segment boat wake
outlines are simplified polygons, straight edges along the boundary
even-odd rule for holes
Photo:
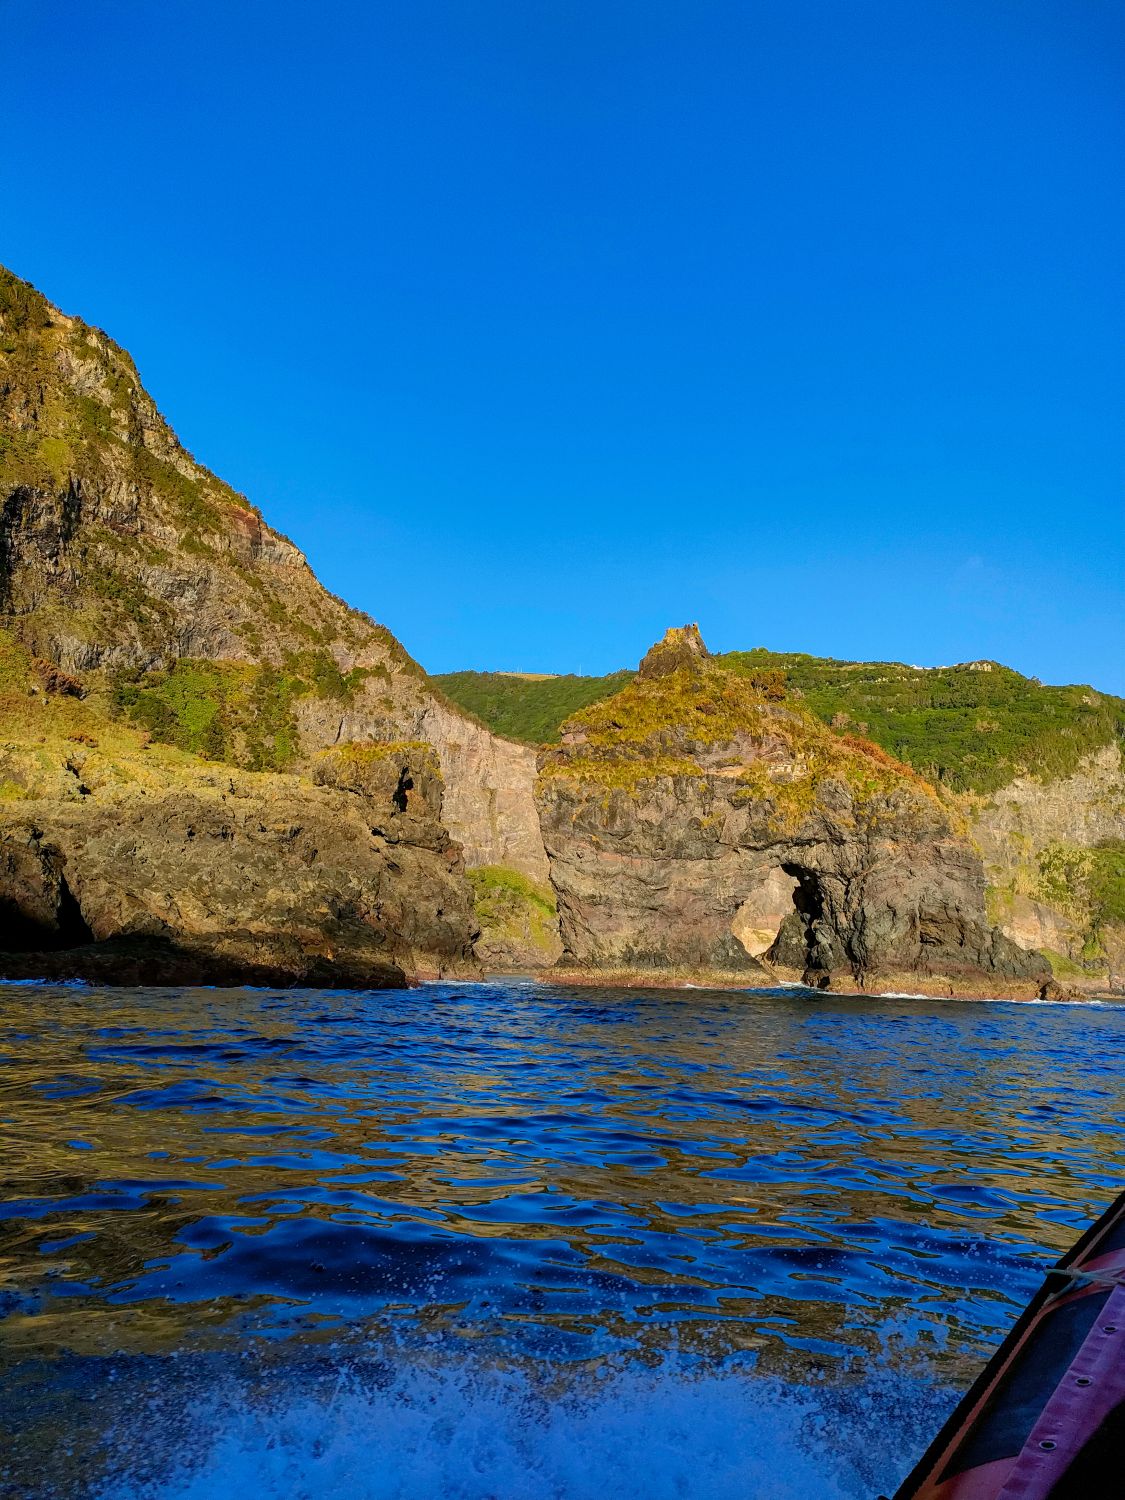
[[[352,1371],[306,1389],[284,1387],[252,1396],[220,1390],[194,1401],[171,1422],[162,1414],[161,1432],[177,1431],[172,1459],[162,1441],[160,1474],[129,1473],[127,1459],[117,1477],[97,1489],[99,1500],[212,1500],[221,1495],[361,1500],[591,1500],[809,1500],[863,1500],[893,1489],[954,1398],[922,1382],[886,1375],[861,1386],[799,1389],[740,1370],[698,1372],[671,1361],[654,1370],[622,1370],[608,1377],[481,1368],[469,1365],[362,1374]],[[151,1410],[124,1447],[151,1439]]]

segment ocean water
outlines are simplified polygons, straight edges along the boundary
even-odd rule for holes
[[[844,998],[800,991],[620,991],[512,981],[362,993],[0,986],[0,1496],[157,1500],[224,1497],[499,1500],[779,1500],[783,1497],[864,1500],[892,1491],[1054,1260],[1125,1181],[1125,1007]]]

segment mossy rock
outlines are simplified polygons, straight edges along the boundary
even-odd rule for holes
[[[544,967],[556,962],[561,953],[556,902],[552,889],[501,865],[472,868],[466,872],[473,894],[474,908],[481,930],[476,945],[477,955],[486,966],[506,970]]]
[[[349,742],[322,752],[315,757],[312,774],[315,783],[351,792],[370,801],[390,805],[399,813],[427,811],[433,817],[440,817],[443,782],[436,752],[429,743],[417,741],[380,742]]]

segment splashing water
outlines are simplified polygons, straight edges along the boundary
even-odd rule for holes
[[[845,1391],[799,1390],[743,1372],[694,1372],[669,1363],[653,1371],[625,1371],[560,1391],[525,1373],[478,1367],[400,1372],[378,1386],[345,1374],[326,1392],[260,1398],[254,1405],[232,1404],[230,1392],[193,1403],[180,1419],[181,1448],[159,1477],[121,1477],[98,1490],[99,1500],[213,1500],[220,1495],[361,1500],[617,1500],[682,1500],[689,1495],[719,1500],[872,1500],[879,1486],[889,1486],[909,1464],[908,1435],[940,1419],[948,1406],[948,1395],[890,1379]]]

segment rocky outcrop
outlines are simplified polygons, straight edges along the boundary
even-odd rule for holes
[[[1096,864],[1104,848],[1119,847],[1125,836],[1125,763],[1119,744],[1106,745],[1085,758],[1071,775],[1056,777],[1021,775],[988,797],[965,798],[973,835],[985,862],[992,913],[1004,932],[1018,942],[1046,949],[1064,962],[1069,977],[1120,983],[1125,964],[1125,925],[1099,908]]]
[[[475,913],[480,926],[475,952],[484,969],[502,972],[532,972],[550,967],[561,957],[562,945],[559,937],[557,908],[553,891],[517,871],[500,867],[481,867],[469,870],[468,877],[474,893]]]
[[[267,525],[253,506],[190,457],[146,393],[129,356],[100,331],[59,311],[27,284],[0,270],[0,949],[75,955],[50,962],[151,973],[369,977],[373,983],[466,965],[477,924],[464,865],[483,870],[474,892],[489,921],[482,951],[490,963],[531,963],[559,949],[551,903],[534,892],[551,879],[568,960],[589,965],[718,968],[758,974],[762,957],[820,980],[895,970],[1027,976],[1041,965],[986,922],[982,868],[947,799],[871,745],[833,735],[786,695],[782,672],[733,673],[711,660],[695,625],[671,632],[643,661],[637,682],[573,719],[558,750],[544,754],[499,738],[446,701],[388,631],[324,590],[295,546]],[[975,814],[991,870],[1019,838],[1038,791],[1017,787]],[[1039,911],[1023,908],[1008,930],[1030,934]]]
[[[543,755],[537,801],[559,907],[564,959],[594,968],[757,970],[755,954],[803,974],[810,983],[861,982],[878,973],[978,974],[1029,982],[1047,969],[1039,955],[1022,950],[987,923],[982,862],[933,788],[875,747],[837,738],[796,704],[779,701],[776,683],[755,683],[709,662],[696,630],[688,626],[662,641],[642,664],[636,683],[569,721],[560,748]],[[769,941],[764,920],[784,912],[783,890],[791,902]]]
[[[123,779],[72,800],[5,802],[0,818],[0,971],[6,975],[81,976],[128,982],[252,982],[378,986],[401,984],[418,974],[473,973],[472,943],[477,930],[459,850],[432,813],[441,786],[425,785],[429,767],[419,762],[416,748],[378,747],[360,776],[350,775],[343,755],[319,768],[318,786],[298,777],[252,774],[198,765],[169,767],[141,785]]]
[[[1037,853],[1053,844],[1090,847],[1103,840],[1120,838],[1125,830],[1125,764],[1120,746],[1112,743],[1088,757],[1074,774],[1055,779],[1020,776],[987,798],[974,798],[970,804],[974,835],[988,864],[999,872],[1019,866],[1031,852]]]

